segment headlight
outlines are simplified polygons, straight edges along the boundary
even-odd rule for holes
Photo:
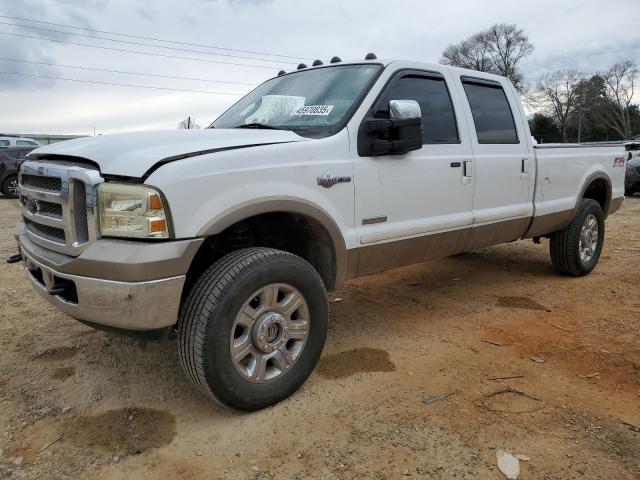
[[[166,214],[161,196],[156,190],[144,186],[106,182],[100,185],[98,195],[100,229],[102,236],[128,237],[154,239],[164,239],[169,238],[169,232]]]

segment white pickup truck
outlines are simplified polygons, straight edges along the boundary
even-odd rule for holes
[[[253,411],[287,398],[307,379],[320,357],[327,331],[327,290],[333,290],[348,279],[518,239],[550,237],[551,262],[560,273],[581,277],[596,267],[604,240],[606,216],[621,208],[624,192],[625,154],[623,145],[534,145],[519,97],[508,79],[474,71],[410,61],[383,61],[368,56],[368,60],[306,67],[271,78],[236,103],[207,129],[124,134],[74,140],[39,148],[22,164],[19,181],[23,221],[18,227],[19,253],[9,260],[22,263],[39,294],[68,315],[95,327],[126,331],[165,331],[177,328],[179,358],[189,379],[204,393],[228,407]]]

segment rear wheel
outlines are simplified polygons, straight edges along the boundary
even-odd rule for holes
[[[327,326],[327,312],[326,295],[322,280],[313,267],[301,258],[286,252],[265,248],[252,248],[238,251],[225,256],[204,272],[196,282],[183,305],[178,332],[178,347],[181,363],[191,382],[203,392],[225,406],[248,411],[260,409],[286,399],[303,384],[317,363],[325,342]]]
[[[591,199],[583,199],[577,213],[569,225],[563,229],[551,235],[550,250],[552,262],[555,268],[561,273],[574,276],[582,276],[591,272],[598,262],[604,242],[605,231],[604,214],[599,203]]]
[[[19,191],[18,179],[17,175],[11,175],[5,179],[2,185],[2,192],[4,196],[11,198],[17,198]]]

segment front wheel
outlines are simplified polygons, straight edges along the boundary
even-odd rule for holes
[[[4,196],[11,198],[18,198],[19,186],[18,179],[17,175],[12,175],[7,177],[5,181],[3,182],[2,187],[2,192]]]
[[[312,266],[303,259],[287,252],[266,248],[250,248],[231,253],[219,260],[201,275],[189,293],[181,311],[178,333],[178,347],[181,363],[191,382],[204,393],[225,406],[246,411],[258,410],[287,398],[301,386],[313,370],[323,349],[327,328],[327,306],[325,289],[321,278]]]
[[[599,203],[592,199],[583,199],[577,212],[569,225],[563,229],[552,234],[550,244],[550,250],[552,262],[557,271],[563,274],[575,276],[584,276],[591,272],[598,262],[603,247],[605,232],[604,213]]]

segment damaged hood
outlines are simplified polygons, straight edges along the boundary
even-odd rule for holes
[[[272,144],[297,142],[309,140],[290,131],[282,130],[238,129],[203,129],[201,130],[176,130],[118,134],[84,138],[66,141],[41,147],[30,153],[29,159],[55,158],[57,156],[90,160],[98,165],[102,174],[135,177],[140,178],[157,165],[186,158],[233,149],[254,147]]]

